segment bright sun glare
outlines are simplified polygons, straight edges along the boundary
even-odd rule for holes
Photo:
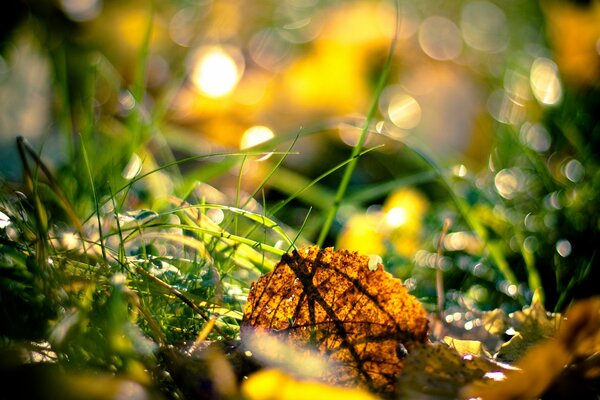
[[[209,97],[222,97],[233,91],[241,76],[241,69],[232,56],[227,52],[220,48],[215,47],[200,53],[193,68],[192,75],[192,81],[197,89],[205,95]]]

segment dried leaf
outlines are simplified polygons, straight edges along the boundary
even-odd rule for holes
[[[600,296],[574,303],[572,307],[566,314],[566,318],[562,323],[556,335],[539,343],[531,348],[521,357],[516,365],[520,369],[508,372],[506,381],[498,383],[487,384],[479,382],[465,388],[461,395],[465,398],[480,398],[485,400],[504,399],[529,399],[538,398],[553,386],[558,392],[551,398],[576,398],[587,397],[591,394],[577,395],[584,389],[593,389],[590,383],[592,379],[596,379],[597,386],[598,352],[600,345]],[[537,313],[537,318],[546,318],[545,313]],[[580,375],[574,379],[572,371],[578,371]]]
[[[409,354],[405,361],[405,369],[398,384],[398,394],[401,399],[434,399],[438,400],[445,399],[456,399],[461,389],[466,385],[474,381],[487,378],[503,379],[505,368],[489,359],[468,354],[462,356],[454,349],[443,343],[436,343],[431,345],[417,347]]]
[[[384,271],[380,264],[374,271],[368,268],[369,257],[346,251],[335,251],[330,248],[320,250],[314,245],[283,256],[272,272],[262,277],[252,285],[244,312],[241,331],[242,339],[250,332],[266,331],[280,335],[290,345],[312,345],[331,362],[340,364],[339,368],[323,372],[322,379],[330,383],[342,385],[363,385],[375,391],[391,393],[394,389],[396,381],[403,367],[402,359],[416,344],[425,342],[427,338],[427,322],[425,310],[400,282]]]
[[[496,357],[499,360],[506,362],[513,362],[521,358],[527,350],[537,343],[554,335],[557,331],[562,319],[561,315],[557,313],[548,313],[545,309],[542,303],[538,291],[533,296],[531,306],[509,315],[508,324],[517,332],[509,341],[502,345]]]

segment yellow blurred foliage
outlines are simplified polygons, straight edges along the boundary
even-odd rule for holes
[[[324,15],[325,23],[320,36],[314,41],[312,49],[307,56],[300,59],[289,68],[283,78],[283,90],[292,106],[307,110],[343,114],[364,111],[370,96],[369,76],[374,64],[373,55],[385,54],[385,49],[389,44],[394,24],[394,14],[392,6],[386,8],[373,2],[346,3],[334,8]]]
[[[573,84],[597,84],[600,77],[600,55],[598,51],[598,41],[600,37],[600,1],[594,1],[588,6],[581,6],[575,3],[560,1],[543,1],[548,24],[548,32],[554,48],[555,59],[564,77]]]
[[[423,194],[412,188],[402,188],[391,194],[386,200],[381,211],[353,215],[348,221],[338,238],[337,247],[358,251],[364,254],[383,254],[385,250],[385,242],[391,243],[397,253],[406,257],[412,257],[419,248],[424,216],[429,207],[429,202]]]
[[[336,248],[354,250],[364,254],[376,254],[380,255],[385,252],[384,237],[378,229],[380,223],[381,217],[375,214],[355,214],[349,219],[340,235],[339,234]]]
[[[345,388],[332,386],[316,382],[297,380],[290,376],[278,370],[270,369],[264,369],[250,376],[242,385],[242,393],[244,397],[250,400],[327,400],[334,399],[357,400],[375,400],[379,398],[364,390],[356,388]]]
[[[320,46],[311,54],[290,67],[284,78],[283,92],[289,94],[289,99],[295,106],[305,110],[314,110],[334,112],[344,114],[354,112],[364,108],[368,90],[366,83],[361,78],[364,74],[365,64],[358,59],[357,49],[353,46],[336,43]]]
[[[392,193],[386,200],[383,206],[384,213],[388,214],[394,210],[403,210],[406,216],[402,224],[397,227],[407,234],[411,234],[418,235],[422,228],[423,218],[429,207],[429,202],[423,194],[415,189],[411,188],[402,188]]]

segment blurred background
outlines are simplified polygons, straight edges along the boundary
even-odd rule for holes
[[[109,193],[110,181],[131,179],[130,171],[148,171],[163,165],[171,165],[135,186],[128,201],[131,208],[160,208],[166,194],[196,195],[218,204],[240,204],[239,199],[254,195],[253,206],[299,232],[299,243],[315,242],[340,181],[342,169],[325,174],[346,161],[368,122],[366,148],[377,147],[361,157],[325,244],[375,255],[421,299],[435,298],[436,253],[441,250],[447,301],[451,304],[512,309],[529,302],[535,288],[543,291],[548,309],[562,309],[574,298],[596,294],[600,177],[598,169],[600,45],[600,2],[594,1],[378,1],[289,0],[277,1],[212,0],[126,1],[103,0],[14,0],[0,5],[0,172],[4,186],[17,187],[22,175],[14,138],[24,136],[52,168],[82,214],[93,209],[87,172],[82,167],[81,143],[85,143],[99,196]],[[380,94],[375,90],[393,40],[389,78]],[[253,147],[264,154],[234,158],[221,155]],[[275,214],[271,207],[294,193],[296,197]],[[375,116],[367,121],[367,110],[377,94]],[[172,166],[174,161],[203,155],[211,156]],[[451,225],[438,244],[445,220]]]

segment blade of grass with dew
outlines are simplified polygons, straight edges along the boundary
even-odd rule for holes
[[[213,157],[236,157],[248,154],[239,152],[234,153],[228,152],[221,153],[217,153],[202,155],[191,156],[183,159],[167,163],[157,168],[135,177],[119,188],[113,195],[116,196],[130,189],[132,185],[156,172],[164,170],[173,166],[199,160],[201,159]],[[100,208],[105,206],[111,199],[107,199],[99,204]],[[84,223],[94,217],[94,212],[84,219]],[[264,153],[251,153],[255,155],[261,155]]]
[[[292,149],[295,145],[299,136],[299,132],[294,138],[287,151],[285,151],[267,175],[263,179],[259,184],[252,194],[251,194],[240,208],[245,208],[261,189],[264,188],[265,184],[275,176],[277,176],[276,171],[281,171],[281,166],[283,162],[291,152]],[[291,247],[295,247],[293,242],[292,242],[281,228],[277,225],[278,232],[288,243]],[[256,228],[255,226],[249,229],[244,235],[246,237],[250,236]],[[267,209],[266,205],[266,201],[264,198],[264,190],[263,193],[263,209],[265,214]],[[248,150],[251,150],[262,145],[261,143]],[[263,217],[266,218],[266,215]],[[239,185],[238,188],[239,191]]]
[[[180,291],[176,288],[157,277],[144,270],[142,267],[136,265],[134,267],[137,272],[142,276],[154,283],[167,290],[177,298],[189,307],[206,321],[208,322],[210,320],[210,316],[203,310]],[[215,329],[218,333],[224,337],[228,336],[216,326]]]
[[[99,239],[102,255],[104,260],[107,260],[105,247],[104,246],[104,237],[102,227],[102,222],[100,214],[99,202],[97,197],[93,175],[91,169],[87,152],[84,138],[80,136],[81,149],[83,157],[84,165],[86,169],[90,184],[92,196],[93,201],[95,209],[95,213],[97,218]]]
[[[367,116],[358,141],[354,147],[350,157],[350,161],[347,165],[337,190],[334,202],[327,215],[324,223],[317,240],[317,246],[322,247],[332,225],[338,210],[345,196],[348,185],[355,169],[361,152],[363,148],[370,125],[374,118],[378,108],[379,99],[384,89],[391,70],[392,59],[395,51],[400,21],[400,6],[396,2],[396,20],[393,38],[381,73],[368,111]]]
[[[528,278],[528,284],[533,293],[536,291],[539,293],[541,301],[544,301],[544,292],[542,283],[541,278],[537,269],[535,265],[535,259],[534,255],[530,252],[526,250],[524,243],[524,237],[523,232],[520,231],[514,235],[516,236],[521,255],[525,263],[526,270]]]
[[[83,232],[82,224],[75,212],[73,207],[67,197],[62,190],[56,179],[49,169],[45,164],[40,157],[27,142],[23,137],[17,137],[17,145],[24,168],[26,184],[31,186],[35,180],[34,179],[26,159],[28,154],[34,161],[37,167],[41,170],[48,181],[48,184],[52,191],[57,197],[71,223],[72,223],[78,232]]]
[[[282,250],[274,247],[248,238],[235,235],[225,231],[208,229],[196,226],[178,224],[161,223],[157,224],[142,225],[138,227],[124,228],[124,232],[130,231],[129,232],[124,240],[128,241],[142,233],[141,230],[162,229],[180,229],[184,231],[203,233],[220,239],[226,246],[231,247],[237,244],[243,244],[256,251],[255,249],[260,249],[268,252],[280,257],[286,253]]]
[[[240,163],[238,175],[236,183],[235,203],[235,208],[239,209],[240,205],[240,200],[242,181],[243,172],[244,166],[247,160],[247,156],[243,156]],[[234,214],[233,224],[234,224],[233,232],[237,235],[238,233],[238,215]]]
[[[142,119],[142,104],[146,85],[147,75],[147,68],[149,49],[153,28],[155,9],[154,0],[150,0],[148,7],[148,20],[145,27],[143,39],[136,59],[135,72],[135,79],[131,89],[131,93],[135,101],[134,109],[128,122],[129,128],[133,136],[131,152],[143,141],[142,128],[143,128]]]
[[[196,205],[191,205],[179,206],[175,209],[164,212],[160,215],[164,215],[181,211],[191,210],[195,209],[199,210],[210,209],[216,209],[230,212],[236,215],[239,215],[264,227],[271,230],[276,233],[289,244],[292,244],[291,240],[283,230],[278,223],[262,214],[258,214],[250,211],[234,207],[216,204],[198,204]],[[210,228],[217,230],[218,229],[223,229],[218,224],[214,223],[208,219],[202,222],[208,223]],[[177,205],[181,204],[180,200],[173,196],[169,196],[169,201],[173,204]]]

